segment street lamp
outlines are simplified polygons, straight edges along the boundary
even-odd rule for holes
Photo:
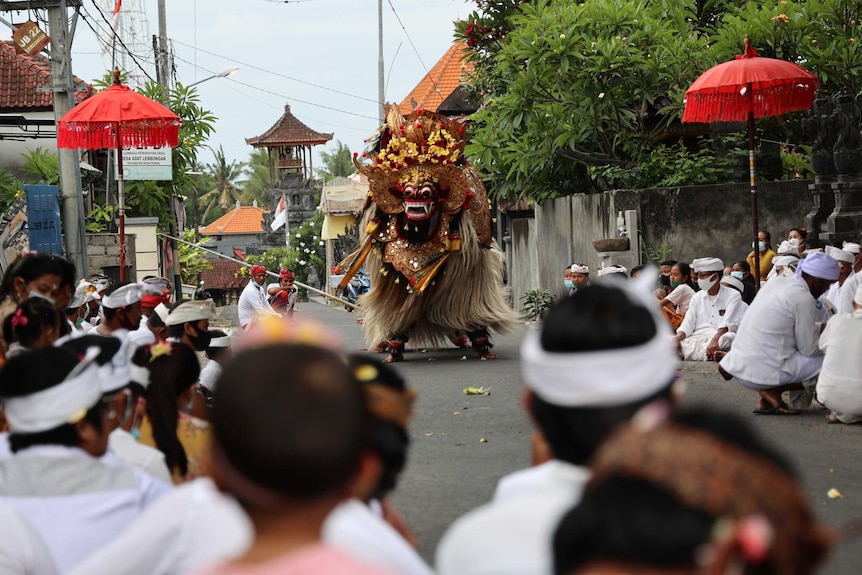
[[[237,72],[239,68],[235,66],[224,68],[224,69],[214,74],[190,84],[186,87],[191,87],[209,80],[216,78],[221,78],[230,76]]]

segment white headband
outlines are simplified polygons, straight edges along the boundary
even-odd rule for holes
[[[704,258],[698,258],[693,260],[690,268],[696,272],[723,272],[725,267],[723,262],[721,259],[712,257],[706,257]]]
[[[113,309],[118,309],[135,303],[141,301],[143,294],[143,290],[140,284],[129,284],[118,288],[110,294],[103,296],[101,305],[106,308]]]
[[[610,266],[599,269],[596,273],[597,278],[616,273],[627,274],[627,269],[623,266],[614,264]]]
[[[618,286],[627,293],[632,302],[649,310],[656,325],[656,336],[651,340],[637,347],[587,352],[548,352],[541,347],[539,331],[533,331],[528,334],[521,347],[522,361],[522,376],[527,386],[543,399],[556,405],[571,407],[607,407],[632,403],[652,395],[670,384],[676,373],[678,360],[670,343],[670,330],[655,304],[650,288],[657,278],[656,268],[650,266],[630,282]]]
[[[208,347],[213,348],[227,348],[231,346],[232,340],[232,335],[229,331],[225,336],[221,337],[217,337],[212,339]]]
[[[179,325],[189,322],[211,319],[215,316],[215,306],[213,300],[204,300],[200,301],[188,301],[181,304],[172,310],[165,321],[166,326]]]
[[[832,246],[825,246],[825,253],[840,262],[848,263],[852,265],[855,261],[855,255],[849,251]]]
[[[844,250],[853,254],[859,254],[862,250],[862,245],[852,242],[843,242],[843,246],[842,246]]]
[[[590,272],[588,265],[576,264],[572,264],[570,268],[571,273],[576,273],[589,274]]]
[[[100,347],[90,347],[84,357],[61,383],[42,391],[25,396],[5,399],[5,413],[12,433],[34,433],[51,430],[67,423],[75,423],[83,418],[87,411],[98,402],[102,394],[99,383],[98,365],[93,362],[100,352]]]
[[[154,308],[154,312],[159,316],[163,323],[165,323],[170,313],[168,307],[164,303],[160,303]]]

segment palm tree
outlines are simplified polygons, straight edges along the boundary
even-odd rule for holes
[[[243,183],[243,201],[250,202],[256,199],[261,206],[267,206],[270,200],[267,194],[268,189],[270,186],[270,157],[265,149],[258,148],[251,153],[243,174],[248,178]]]
[[[317,175],[325,182],[338,177],[345,177],[354,173],[355,168],[350,150],[348,147],[337,140],[335,151],[322,151],[320,156],[324,167],[317,169]]]
[[[198,206],[203,209],[201,221],[206,223],[208,215],[217,207],[221,207],[222,212],[226,212],[231,206],[241,199],[241,189],[237,186],[236,181],[242,174],[245,167],[245,162],[231,161],[227,162],[221,144],[217,150],[210,148],[215,158],[215,163],[205,165],[204,172],[212,177],[215,181],[215,186],[211,189],[198,197]]]

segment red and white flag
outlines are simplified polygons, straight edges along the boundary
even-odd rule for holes
[[[119,18],[119,13],[121,9],[122,0],[116,0],[114,8],[112,14],[113,25],[112,25],[114,33],[116,34]]]
[[[275,216],[271,224],[271,228],[274,232],[279,229],[285,225],[286,221],[287,213],[285,207],[284,196],[280,199],[276,209]]]

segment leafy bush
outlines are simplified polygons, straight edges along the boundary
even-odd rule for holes
[[[553,303],[554,297],[549,291],[540,289],[526,291],[520,299],[524,304],[522,309],[529,318],[537,320],[541,320]]]

